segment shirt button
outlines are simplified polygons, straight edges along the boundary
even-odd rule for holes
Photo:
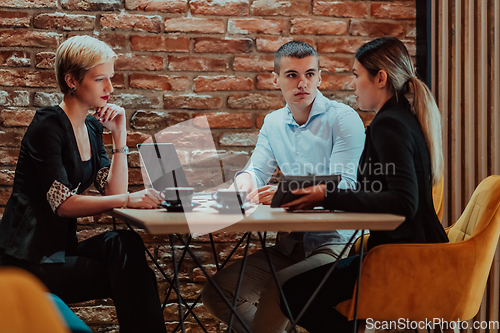
[[[298,151],[295,153],[298,155],[300,155],[300,152]]]

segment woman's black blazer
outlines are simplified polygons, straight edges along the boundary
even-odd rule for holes
[[[422,243],[447,242],[448,238],[435,212],[432,197],[431,163],[429,150],[420,124],[407,99],[403,95],[398,98],[393,97],[382,107],[366,130],[365,148],[360,159],[358,174],[358,186],[356,190],[340,190],[328,185],[326,193],[324,205],[331,209],[360,212],[389,213],[406,216],[405,220],[399,227],[392,231],[372,231],[368,243],[368,248],[387,243]]]
[[[83,175],[83,166],[71,122],[63,110],[58,106],[41,108],[37,111],[22,141],[15,176],[12,194],[6,206],[0,225],[0,249],[3,249],[5,254],[34,263],[59,263],[64,262],[65,251],[69,244],[76,244],[76,219],[60,217],[53,211],[54,205],[49,203],[48,192],[55,189],[61,191],[59,199],[63,200],[71,193],[82,193],[85,189],[80,186]],[[98,171],[106,169],[110,165],[102,140],[103,127],[93,116],[87,116],[86,121],[92,152],[92,161],[93,179],[96,179]],[[98,190],[103,191],[102,184],[95,183]]]

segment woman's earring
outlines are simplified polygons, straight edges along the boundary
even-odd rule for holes
[[[74,88],[71,88],[71,92],[70,95],[73,97],[77,96],[76,95],[76,88],[72,87]]]

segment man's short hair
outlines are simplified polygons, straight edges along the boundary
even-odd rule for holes
[[[301,41],[290,41],[281,46],[276,52],[274,59],[274,72],[279,75],[281,62],[281,57],[288,57],[302,59],[311,56],[315,56],[318,60],[318,69],[319,67],[319,59],[318,55],[316,51],[313,47],[306,43]]]
[[[55,68],[56,78],[61,91],[65,94],[70,90],[65,81],[65,74],[71,74],[78,82],[82,81],[87,71],[97,65],[110,61],[114,61],[117,57],[114,51],[105,43],[90,36],[75,36],[68,39],[61,44],[56,51]]]

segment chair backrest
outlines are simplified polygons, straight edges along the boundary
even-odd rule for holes
[[[448,231],[450,242],[430,244],[388,244],[377,246],[368,252],[363,263],[358,313],[359,318],[373,318],[377,320],[397,320],[397,318],[409,318],[413,320],[421,320],[427,318],[443,318],[448,321],[465,320],[473,318],[477,313],[481,304],[500,234],[500,176],[490,176],[479,184],[461,217]],[[337,304],[336,309],[349,318],[353,318],[355,302],[351,299]]]
[[[468,240],[473,241],[474,246],[471,250],[475,258],[474,266],[471,270],[471,285],[463,291],[467,294],[467,304],[462,318],[472,318],[477,312],[480,306],[497,246],[500,234],[500,176],[496,175],[484,179],[477,187],[464,211],[456,223],[447,230],[450,243],[457,243]]]
[[[450,243],[454,243],[468,239],[473,236],[478,234],[488,226],[495,216],[500,204],[500,176],[490,176],[484,180],[478,185],[464,211],[456,223],[447,229],[448,236]]]
[[[442,219],[444,207],[444,178],[443,176],[438,184],[433,186],[432,191],[432,195],[434,208],[439,219],[442,224]]]

